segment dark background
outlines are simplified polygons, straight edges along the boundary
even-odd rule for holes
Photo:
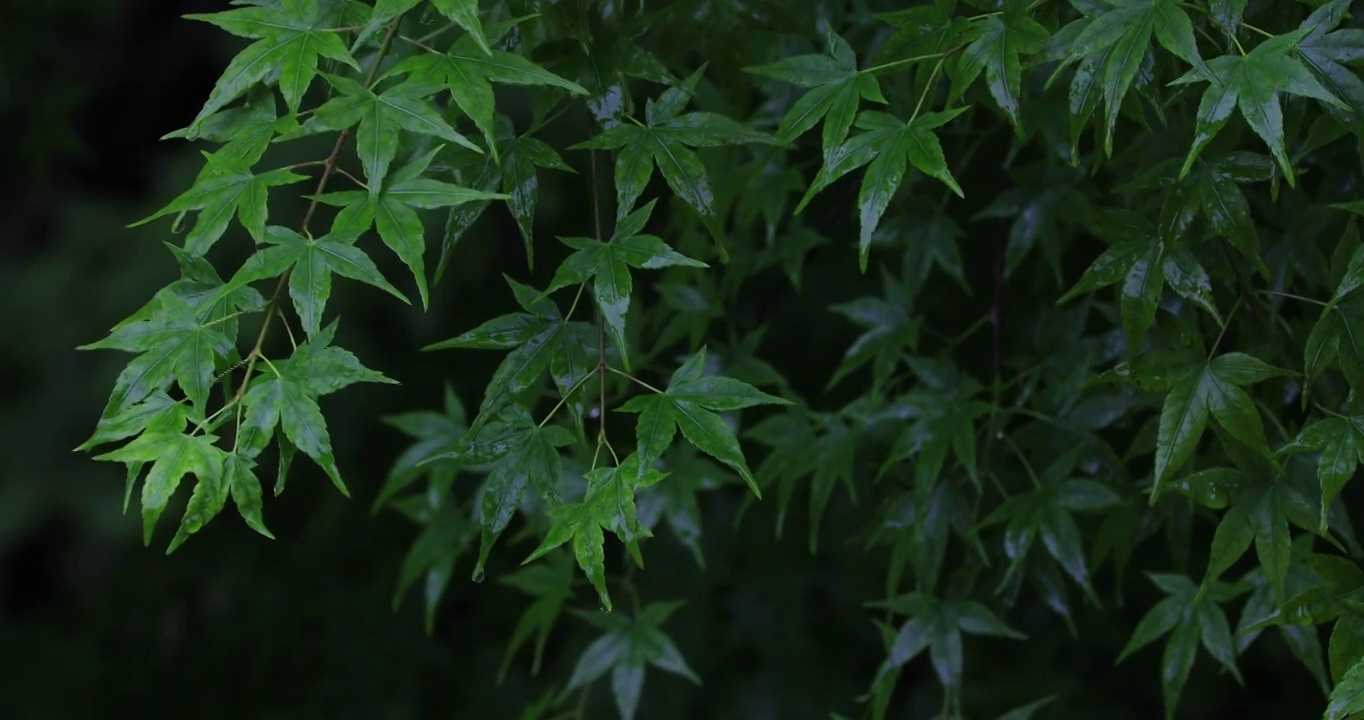
[[[541,679],[529,677],[529,652],[520,654],[505,685],[494,678],[524,598],[492,581],[474,585],[462,561],[429,639],[414,596],[393,613],[388,607],[399,565],[416,529],[392,511],[371,515],[368,506],[405,439],[376,419],[392,412],[438,408],[445,381],[473,404],[496,359],[470,353],[419,354],[416,349],[464,330],[510,304],[498,271],[526,276],[519,237],[497,210],[462,246],[456,267],[434,294],[431,311],[400,307],[367,288],[340,281],[328,312],[345,318],[338,342],[403,385],[352,388],[323,402],[339,462],[356,498],[345,501],[313,467],[299,462],[288,493],[266,501],[266,520],[279,540],[273,543],[247,530],[232,508],[172,556],[163,555],[170,520],[149,548],[141,547],[137,513],[121,514],[122,469],[71,451],[89,435],[125,355],[74,351],[99,337],[175,275],[168,221],[125,229],[189,186],[202,161],[189,143],[156,139],[191,120],[238,43],[211,26],[179,19],[182,13],[222,10],[223,3],[143,0],[55,0],[6,4],[0,16],[0,366],[0,718],[513,718],[568,672],[595,630],[567,616],[551,640]],[[884,654],[862,602],[880,598],[884,555],[863,552],[856,534],[862,512],[836,492],[814,557],[806,551],[804,512],[793,512],[785,540],[772,539],[773,507],[759,505],[734,529],[737,493],[703,499],[707,572],[671,537],[651,543],[641,583],[646,600],[690,599],[667,627],[706,686],[650,670],[641,718],[822,718],[832,709],[850,714]],[[1015,646],[967,638],[967,695],[999,711],[1057,691],[1063,699],[1037,717],[1158,717],[1158,644],[1116,668],[1111,662],[1155,594],[1143,581],[1134,581],[1125,607],[1081,611],[1078,638],[1070,638],[1055,617],[1024,603],[1008,619],[1033,639]],[[757,279],[749,309],[771,307],[772,292],[782,293],[763,351],[807,397],[815,397],[854,332],[823,308],[859,294],[852,244],[840,241],[816,251],[798,296],[774,277]],[[1311,717],[1323,703],[1320,691],[1271,632],[1242,660],[1248,688],[1241,690],[1201,655],[1180,707],[1191,717]],[[928,718],[938,705],[936,681],[922,658],[903,676],[896,717]],[[542,186],[542,222],[556,235],[585,234],[588,220],[567,197],[572,180]],[[495,553],[488,577],[509,571],[531,546],[503,546]],[[979,198],[1000,183],[997,167],[959,178]],[[598,683],[587,717],[612,718],[605,683]],[[1070,687],[1039,686],[1033,676],[1069,668]],[[994,243],[1002,228],[986,223],[964,242]],[[971,272],[977,279],[989,272],[987,251]],[[971,304],[958,312],[975,318],[982,308]]]

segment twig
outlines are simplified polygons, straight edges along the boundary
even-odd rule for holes
[[[237,450],[241,435],[240,428],[243,414],[241,401],[247,390],[258,359],[262,358],[261,352],[273,319],[278,312],[281,296],[291,274],[291,269],[282,273],[266,306],[263,322],[253,347],[249,354],[243,378],[232,402],[237,408],[235,424],[236,428],[233,451]],[[324,192],[332,175],[338,168],[339,157],[350,132],[349,127],[340,132],[329,155],[323,162],[323,170],[308,207],[300,224],[301,234],[308,237],[311,222],[320,204],[317,198]],[[373,84],[383,58],[387,53],[400,24],[400,17],[391,23],[381,43],[373,64],[363,80],[363,85],[368,88]]]

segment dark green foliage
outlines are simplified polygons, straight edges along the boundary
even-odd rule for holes
[[[815,712],[910,718],[931,697],[944,717],[1091,717],[1107,706],[1057,668],[1021,668],[1027,692],[971,668],[995,652],[1022,658],[1121,612],[1126,648],[1098,662],[1160,654],[1143,680],[1173,718],[1200,658],[1224,670],[1206,682],[1243,683],[1242,666],[1270,625],[1291,651],[1274,672],[1302,674],[1324,692],[1312,702],[1330,719],[1364,714],[1364,576],[1346,499],[1364,450],[1364,248],[1359,244],[1364,38],[1346,2],[937,0],[918,4],[493,0],[265,0],[197,18],[247,40],[190,126],[170,136],[216,143],[192,187],[145,221],[197,214],[174,253],[183,275],[92,347],[134,353],[85,449],[127,441],[96,459],[121,462],[141,491],[146,542],[183,482],[191,487],[172,551],[234,501],[248,525],[264,535],[261,466],[276,465],[276,495],[300,452],[348,494],[319,398],[358,383],[395,382],[336,344],[332,284],[357,281],[411,303],[373,255],[383,245],[411,274],[421,308],[388,302],[383,313],[421,312],[464,245],[507,246],[480,218],[508,208],[525,271],[477,285],[490,306],[509,305],[434,343],[451,377],[465,378],[479,349],[497,358],[471,413],[457,394],[388,420],[412,439],[373,502],[418,524],[393,602],[419,587],[430,632],[449,586],[518,560],[525,568],[495,576],[527,597],[508,639],[501,676],[533,640],[532,675],[570,621],[595,628],[570,675],[536,677],[525,718],[583,717],[590,688],[601,685],[624,720],[646,715],[652,678],[673,674],[702,685],[667,627],[689,597],[642,596],[646,573],[708,574],[702,535],[768,506],[783,553],[854,544],[865,550],[883,592],[859,598],[884,655],[864,658],[867,694]],[[548,228],[538,221],[540,182],[554,174],[586,225]],[[812,252],[838,301],[816,308],[802,300]],[[291,191],[309,203],[298,227],[272,223],[269,201]],[[325,159],[286,163],[290,146],[318,134],[335,140]],[[662,569],[644,559],[675,538],[697,562]],[[796,503],[808,506],[808,542],[781,536]],[[778,323],[795,342],[774,353],[762,334]],[[224,252],[234,218],[255,246]],[[709,495],[738,510],[721,520],[703,511]],[[845,346],[820,348],[831,321]],[[840,647],[813,662],[851,663]],[[839,536],[820,530],[837,506]]]

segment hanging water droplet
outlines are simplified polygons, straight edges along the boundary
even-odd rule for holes
[[[485,572],[482,566],[475,568],[475,569],[472,575],[472,581],[475,583],[482,583],[485,578]]]
[[[611,610],[603,604],[599,604],[599,608],[601,612],[606,613],[612,612],[611,611]]]

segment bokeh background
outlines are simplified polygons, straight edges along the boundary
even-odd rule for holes
[[[328,310],[344,318],[339,342],[403,385],[352,388],[323,402],[339,461],[356,499],[344,500],[308,463],[298,463],[288,492],[266,502],[266,520],[279,540],[272,543],[247,529],[231,508],[172,556],[163,555],[170,519],[150,548],[141,546],[137,513],[122,514],[123,470],[71,451],[90,434],[125,355],[78,352],[175,276],[169,221],[126,229],[188,186],[202,162],[192,144],[157,139],[189,122],[239,43],[210,26],[180,19],[180,14],[224,9],[208,0],[51,0],[5,3],[0,12],[0,630],[0,716],[7,719],[112,718],[514,718],[552,687],[544,678],[564,678],[595,631],[569,616],[560,622],[539,680],[528,675],[529,653],[520,654],[504,684],[494,678],[525,598],[497,582],[471,583],[463,561],[429,638],[416,596],[392,612],[389,599],[415,528],[395,512],[369,513],[374,495],[406,439],[376,419],[392,412],[438,408],[446,383],[472,404],[497,358],[470,353],[421,354],[416,349],[459,332],[505,309],[510,301],[497,273],[526,274],[520,238],[496,209],[467,239],[427,313],[399,306],[370,289],[340,281]],[[864,552],[856,533],[865,512],[836,493],[815,556],[806,551],[804,512],[793,512],[784,540],[773,539],[773,507],[757,505],[734,527],[739,493],[704,498],[706,572],[698,571],[687,550],[669,537],[651,544],[640,587],[648,600],[689,599],[667,628],[706,685],[698,690],[677,677],[649,672],[641,718],[824,718],[833,709],[852,714],[884,653],[863,602],[880,598],[884,555]],[[1111,662],[1155,594],[1136,580],[1124,606],[1080,612],[1077,638],[1040,606],[1017,608],[1009,619],[1034,639],[1006,649],[967,638],[967,687],[984,706],[1002,711],[1052,691],[1063,697],[1037,717],[1159,717],[1158,650],[1148,650],[1115,669]],[[815,250],[798,295],[777,275],[755,281],[755,306],[781,292],[780,311],[768,314],[764,352],[806,397],[815,397],[856,331],[825,308],[877,289],[856,272],[850,240]],[[1244,661],[1244,690],[1200,657],[1181,706],[1188,717],[1310,718],[1322,704],[1322,693],[1271,632]],[[575,179],[542,174],[540,223],[549,234],[586,234]],[[937,686],[923,658],[906,671],[895,717],[928,718],[937,708]],[[511,569],[530,547],[503,545],[489,570],[490,580]],[[949,283],[936,300],[973,319],[983,299],[954,295]],[[994,243],[1005,228],[990,222],[973,224],[964,242]],[[1067,668],[1070,686],[1040,688],[1033,672]],[[968,188],[998,186],[998,169],[986,168],[960,180]],[[613,718],[607,689],[594,691],[587,717]],[[326,154],[302,143],[302,158]],[[283,217],[300,208],[273,207]]]

